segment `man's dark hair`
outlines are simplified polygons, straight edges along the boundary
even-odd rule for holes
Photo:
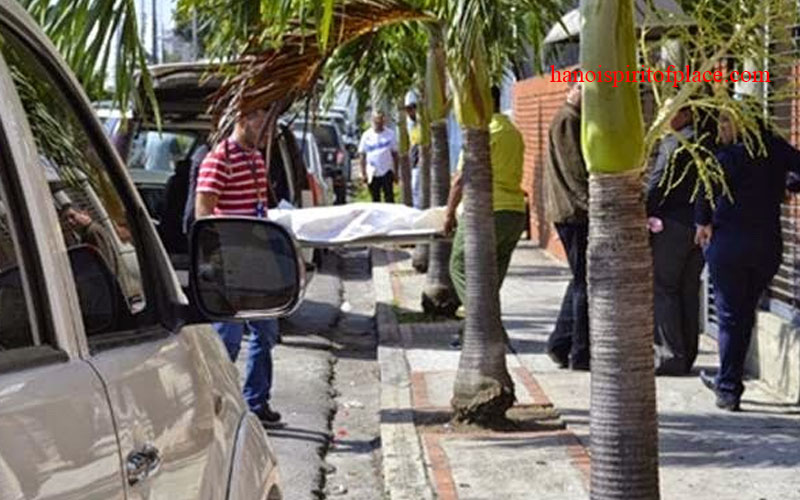
[[[501,104],[501,91],[499,86],[493,85],[491,88],[491,93],[493,102],[493,106],[494,112],[500,112]]]

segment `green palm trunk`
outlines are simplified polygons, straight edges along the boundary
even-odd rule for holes
[[[643,167],[644,135],[638,84],[622,84],[618,87],[603,83],[590,83],[583,86],[582,147],[590,176],[589,243],[587,260],[591,347],[591,499],[659,499],[658,474],[658,433],[654,377],[652,287],[652,263],[639,178]],[[583,68],[623,69],[628,65],[636,67],[636,41],[633,22],[633,0],[583,0],[582,5],[584,22],[581,34],[581,64]]]

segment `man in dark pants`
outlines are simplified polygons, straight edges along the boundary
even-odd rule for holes
[[[548,221],[554,224],[568,259],[572,277],[563,299],[555,328],[548,341],[548,355],[561,367],[569,367],[574,370],[588,370],[590,362],[588,304],[586,274],[586,253],[588,245],[588,178],[581,150],[581,89],[579,84],[573,84],[569,90],[566,100],[552,121],[549,133],[548,155],[544,173],[545,212]]]
[[[714,288],[719,324],[718,336],[720,368],[715,378],[701,371],[701,381],[716,394],[716,406],[731,411],[739,410],[741,396],[744,390],[743,379],[745,361],[756,318],[756,309],[761,296],[778,270],[782,258],[781,205],[787,188],[797,192],[797,183],[787,183],[787,170],[800,175],[800,153],[781,138],[766,130],[762,130],[762,137],[768,156],[751,156],[730,116],[725,113],[720,117],[720,138],[725,145],[716,156],[723,169],[731,197],[716,192],[714,208],[703,196],[698,199],[696,217],[696,241],[705,248],[705,256]]]
[[[385,127],[385,114],[381,111],[375,111],[373,115],[373,126],[362,135],[359,146],[361,174],[369,188],[373,202],[381,202],[381,193],[385,202],[394,204],[394,195],[393,188],[397,178],[394,172],[397,172],[398,156],[397,145],[395,135],[392,131]]]
[[[682,375],[690,373],[697,355],[700,329],[699,313],[700,303],[699,297],[700,277],[704,263],[702,252],[694,240],[694,207],[692,196],[697,180],[697,169],[689,152],[679,149],[680,143],[679,134],[687,141],[702,140],[709,143],[704,145],[710,150],[711,136],[700,138],[695,133],[693,114],[690,108],[682,108],[671,120],[670,125],[674,132],[662,140],[649,182],[647,194],[647,210],[654,264],[654,332],[656,373],[662,375]]]

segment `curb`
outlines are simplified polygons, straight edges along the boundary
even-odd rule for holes
[[[388,261],[385,250],[373,249],[371,253],[372,265],[372,276],[376,297],[376,323],[378,335],[378,360],[380,371],[380,426],[384,491],[390,500],[433,500],[436,496],[425,469],[425,458],[420,439],[415,426],[411,392],[412,388],[409,370],[396,318],[391,307],[394,297]]]

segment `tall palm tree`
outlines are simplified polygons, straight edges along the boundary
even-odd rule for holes
[[[453,80],[457,117],[463,128],[464,140],[464,212],[465,250],[468,306],[466,314],[462,351],[452,401],[457,418],[469,421],[488,421],[502,417],[515,400],[514,386],[506,367],[506,350],[500,312],[492,195],[492,173],[490,165],[489,133],[488,127],[492,112],[489,78],[482,33],[474,36],[472,45],[465,47],[464,56],[469,58],[464,74],[453,75]]]
[[[408,130],[408,117],[405,108],[405,102],[403,98],[397,98],[398,130],[398,138],[399,172],[403,204],[407,206],[413,206],[413,194],[411,168],[409,155],[410,151],[410,140]]]
[[[426,102],[427,100],[423,90],[422,95],[423,106],[418,109],[421,134],[421,139],[419,147],[419,162],[417,168],[419,168],[420,209],[424,210],[431,207],[431,127],[429,110]],[[430,248],[427,243],[421,243],[416,245],[412,255],[412,265],[414,269],[421,273],[425,273],[428,271]]]
[[[431,119],[431,143],[430,192],[432,206],[439,207],[446,205],[450,186],[450,164],[447,119],[449,111],[446,92],[447,81],[446,74],[446,61],[443,36],[440,25],[430,22],[427,29],[429,42],[426,70],[426,107]],[[422,306],[425,311],[432,314],[450,316],[454,314],[458,306],[458,302],[449,273],[451,242],[435,242],[429,245],[429,255],[426,284],[422,294]]]
[[[583,88],[582,137],[584,157],[590,174],[589,243],[587,262],[591,349],[591,495],[593,499],[655,499],[659,498],[658,477],[658,442],[652,338],[652,266],[640,180],[644,157],[644,130],[638,84],[622,84],[617,87],[600,83],[586,83]],[[636,68],[636,40],[633,21],[633,0],[583,0],[583,23],[581,31],[581,67],[586,68],[624,68],[626,64]]]

